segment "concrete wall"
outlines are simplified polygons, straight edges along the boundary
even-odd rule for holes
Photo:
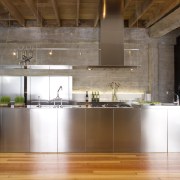
[[[18,69],[8,70],[1,67],[0,71],[0,75],[26,75],[30,76],[37,75],[41,76],[46,75],[73,76],[73,97],[77,100],[84,100],[84,95],[86,90],[91,91],[93,90],[100,91],[101,100],[111,100],[111,89],[109,85],[112,81],[120,83],[120,86],[118,90],[118,99],[125,100],[129,99],[142,98],[144,93],[152,93],[152,100],[165,102],[169,100],[165,92],[174,88],[174,52],[173,47],[175,43],[175,37],[176,33],[171,33],[171,34],[159,39],[153,39],[149,37],[147,30],[143,29],[125,29],[124,41],[125,43],[125,49],[139,49],[139,51],[125,51],[125,61],[126,65],[141,65],[141,67],[132,70],[127,68],[95,69],[91,71],[86,70],[88,65],[98,65],[99,53],[99,28],[62,28],[0,28],[0,65],[18,65],[20,59],[12,55],[12,51],[26,47],[30,47],[34,49],[34,56],[30,63],[34,65],[56,65],[63,64],[76,66],[71,70],[28,70]],[[52,57],[48,54],[50,50],[54,50]]]

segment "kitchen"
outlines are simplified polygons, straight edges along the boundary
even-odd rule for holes
[[[108,65],[103,67],[99,63],[102,49],[100,45],[100,37],[101,29],[97,27],[27,27],[0,27],[1,55],[0,63],[1,89],[0,96],[7,96],[11,95],[11,108],[1,108],[1,153],[12,152],[79,152],[83,153],[88,152],[101,152],[110,153],[121,152],[125,153],[166,152],[179,152],[179,145],[178,141],[174,144],[174,137],[179,136],[179,130],[177,125],[179,117],[179,106],[143,106],[139,108],[132,107],[128,108],[111,107],[105,108],[91,108],[91,95],[92,91],[99,91],[100,102],[107,103],[112,103],[113,90],[110,84],[114,82],[119,84],[116,94],[117,98],[116,102],[143,102],[147,100],[154,102],[168,103],[172,104],[174,100],[174,86],[175,82],[174,75],[174,46],[177,44],[176,39],[180,33],[178,28],[172,32],[159,34],[154,32],[152,28],[148,29],[139,27],[141,24],[137,24],[132,28],[124,28],[123,44],[124,48],[124,67],[118,67]],[[14,108],[14,98],[19,95],[26,96],[27,104],[27,108]],[[23,50],[33,50],[33,56],[27,64],[19,64],[22,59],[23,51]],[[62,84],[62,91],[59,92],[59,96],[64,104],[63,108],[53,108],[58,89]],[[88,108],[85,107],[85,95],[87,90],[89,104]],[[22,141],[18,141],[24,132],[28,136],[23,136]],[[65,103],[75,106],[68,109]],[[14,52],[19,53],[20,57],[12,54]],[[144,97],[148,94],[148,100]],[[58,122],[60,117],[62,124]],[[24,88],[27,82],[27,89]],[[172,124],[167,124],[170,122],[175,122]],[[40,107],[37,106],[40,101]]]

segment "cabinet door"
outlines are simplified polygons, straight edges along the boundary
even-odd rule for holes
[[[114,152],[140,152],[140,148],[141,132],[140,133],[141,128],[141,124],[140,113],[139,109],[129,108],[122,108],[118,109],[114,109]]]
[[[2,134],[3,136],[2,131],[2,108],[0,108],[0,152],[4,151],[3,150],[3,148],[4,142],[3,144],[3,139]]]
[[[33,152],[57,152],[57,110],[55,109],[31,109],[30,112],[30,151]]]
[[[2,130],[3,135],[2,136],[4,143],[4,152],[29,152],[29,109],[21,108],[23,109],[14,108],[16,109],[7,108],[3,108],[2,111],[2,126],[3,132]]]
[[[168,152],[180,152],[180,138],[179,140],[180,136],[180,112],[179,114],[180,110],[179,107],[173,107],[173,109],[169,109],[168,112]]]
[[[94,109],[92,108],[86,110],[86,152],[113,152],[113,109],[109,108],[98,108]]]
[[[85,109],[78,109],[64,108],[58,110],[58,152],[85,152]]]
[[[159,108],[149,109],[142,109],[141,112],[141,151],[144,152],[167,152],[167,110],[165,109]]]

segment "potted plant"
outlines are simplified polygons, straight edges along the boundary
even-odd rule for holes
[[[3,107],[10,107],[10,97],[8,96],[2,96],[0,100],[0,106]]]
[[[24,101],[24,97],[22,96],[17,96],[16,95],[15,100],[14,106],[17,107],[24,107],[25,105]]]

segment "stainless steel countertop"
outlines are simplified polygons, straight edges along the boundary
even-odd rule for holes
[[[76,108],[74,109],[78,108],[91,109],[89,108],[96,109],[122,109],[120,108],[125,109],[123,108],[128,109],[136,108],[145,109],[177,109],[175,108],[180,109],[180,106],[174,105],[143,105],[127,107],[93,107],[89,106],[87,107],[84,105],[64,105],[61,107],[55,107],[52,105],[43,105],[40,107],[39,107],[36,105],[29,105],[26,107],[13,107],[15,106],[7,107],[0,107],[1,108],[18,109],[22,108],[29,109],[44,109],[49,108],[47,109],[51,108],[55,109],[70,108]]]
[[[64,105],[61,107],[55,107],[52,105],[44,105],[40,107],[38,107],[35,105],[30,105],[26,107],[29,108],[35,108],[39,109],[44,108],[51,108],[55,109],[68,108],[86,108],[84,109],[88,108],[89,110],[89,108],[96,109],[94,108],[99,109],[105,109],[105,108],[107,109],[112,108],[110,109],[114,108],[112,109],[116,108],[114,109],[119,108],[135,108],[133,107],[93,107],[89,106],[87,107],[84,105]]]

